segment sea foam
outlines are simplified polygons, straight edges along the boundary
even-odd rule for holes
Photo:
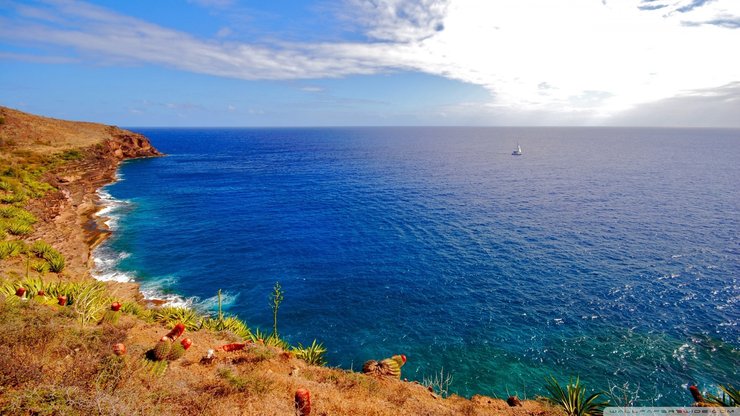
[[[121,261],[129,257],[132,253],[117,251],[104,243],[94,249],[93,254],[93,260],[94,266],[91,274],[96,279],[102,281],[129,282],[137,282],[137,276],[133,273],[122,270],[118,267]],[[101,209],[94,216],[109,230],[114,232],[118,229],[121,217],[133,209],[134,205],[129,201],[115,198],[102,187],[97,193]],[[188,298],[176,294],[166,293],[161,286],[172,280],[170,276],[162,279],[155,279],[139,288],[145,300],[156,300],[167,306],[180,307],[191,307],[198,302],[198,297]],[[123,177],[119,172],[116,176],[116,181],[123,181]]]

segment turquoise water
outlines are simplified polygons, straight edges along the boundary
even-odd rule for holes
[[[740,353],[739,306],[740,236],[740,130],[565,128],[341,128],[333,129],[139,129],[168,157],[127,162],[120,168],[121,181],[105,188],[108,218],[115,235],[97,251],[100,278],[136,279],[150,296],[165,297],[213,310],[217,289],[225,290],[228,311],[267,331],[272,325],[268,296],[276,280],[286,291],[279,317],[279,333],[293,343],[325,342],[330,365],[359,369],[365,360],[403,353],[409,357],[403,376],[419,380],[443,369],[454,376],[452,390],[461,394],[518,395],[532,397],[542,391],[546,374],[564,379],[578,374],[587,385],[601,389],[628,383],[640,404],[689,405],[688,382],[707,387],[737,381]],[[519,142],[525,155],[510,155]]]

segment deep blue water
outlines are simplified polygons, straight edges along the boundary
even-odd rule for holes
[[[197,298],[198,306],[213,309],[217,289],[227,291],[228,311],[267,331],[272,326],[268,295],[277,280],[287,293],[279,312],[279,333],[293,343],[325,342],[330,365],[359,369],[365,360],[404,352],[409,358],[403,376],[418,380],[444,369],[455,377],[452,390],[467,396],[474,394],[532,396],[543,392],[544,376],[551,374],[563,380],[578,374],[587,385],[601,389],[628,383],[643,404],[690,404],[685,384],[736,383],[740,362],[740,189],[740,130],[573,128],[341,128],[333,129],[139,129],[168,157],[126,162],[121,169],[122,180],[105,189],[117,200],[109,213],[115,234],[98,252],[102,275],[133,276],[147,289]],[[516,158],[510,153],[519,141],[525,154]]]

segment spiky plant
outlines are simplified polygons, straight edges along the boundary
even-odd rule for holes
[[[10,257],[14,257],[23,254],[26,249],[25,245],[22,241],[14,240],[9,241],[0,241],[0,260]]]
[[[143,360],[144,362],[144,369],[150,374],[156,377],[160,377],[164,375],[168,367],[168,361],[164,360],[158,361]]]
[[[156,361],[162,361],[166,359],[169,355],[172,349],[173,343],[169,338],[164,337],[158,341],[153,350],[153,355]]]
[[[252,334],[250,329],[244,322],[239,319],[235,317],[227,317],[222,322],[222,330],[230,331],[231,332],[244,340],[251,339]]]
[[[576,378],[575,382],[571,381],[567,384],[565,389],[559,384],[555,378],[551,376],[547,383],[546,388],[550,394],[548,401],[563,408],[568,416],[602,416],[604,407],[609,403],[607,402],[598,401],[599,397],[606,393],[598,392],[586,397],[586,390],[584,386],[580,384],[579,378]]]
[[[40,291],[46,292],[48,285],[43,281],[41,277],[29,277],[22,280],[21,284],[29,290],[29,296],[34,296]]]
[[[49,271],[56,273],[61,273],[65,266],[65,258],[60,253],[55,255],[51,255],[46,258],[49,265]]]
[[[39,241],[34,242],[30,248],[30,251],[34,254],[39,258],[45,259],[49,256],[52,256],[59,253],[49,244],[42,240],[37,240]]]
[[[106,323],[111,325],[115,325],[117,324],[121,314],[120,312],[111,310],[110,309],[105,311],[102,317],[101,322],[102,323]]]
[[[28,211],[24,209],[18,207],[12,206],[2,206],[0,209],[0,218],[11,219],[16,219],[23,222],[30,224],[37,222],[36,217]]]
[[[726,386],[720,385],[718,387],[720,391],[720,396],[714,395],[710,393],[706,395],[709,402],[723,407],[740,407],[740,390],[736,389],[731,385]]]
[[[313,340],[312,344],[306,347],[299,343],[297,347],[293,347],[292,352],[299,358],[305,361],[309,364],[321,366],[326,365],[325,353],[326,355],[327,350],[322,343],[317,343],[317,341]]]
[[[265,345],[281,348],[286,350],[290,348],[289,343],[278,336],[264,332],[257,327],[251,335],[251,340],[256,343],[261,343]]]
[[[33,227],[27,222],[16,219],[13,219],[5,222],[5,228],[7,232],[13,235],[18,236],[24,236],[33,233]]]
[[[184,324],[187,330],[192,331],[197,331],[200,327],[203,319],[194,309],[168,306],[164,306],[154,310],[152,314],[154,321],[162,323],[170,327],[180,322]]]
[[[153,321],[153,314],[151,310],[143,306],[136,302],[124,302],[121,308],[121,312],[131,314],[135,316],[148,322]]]
[[[171,342],[171,345],[170,350],[166,357],[167,361],[174,361],[180,358],[184,355],[186,349],[182,346],[180,342]]]
[[[45,273],[49,271],[50,270],[50,266],[48,262],[44,260],[36,260],[38,261],[34,261],[30,262],[30,269],[39,273]]]
[[[110,304],[111,300],[104,285],[101,282],[95,281],[93,282],[84,282],[77,285],[71,293],[71,303],[80,320],[81,326],[93,321],[97,322],[108,308]]]

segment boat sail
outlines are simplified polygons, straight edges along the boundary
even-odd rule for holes
[[[512,155],[519,156],[523,154],[522,151],[521,147],[518,143],[517,146],[517,147],[512,153]]]

